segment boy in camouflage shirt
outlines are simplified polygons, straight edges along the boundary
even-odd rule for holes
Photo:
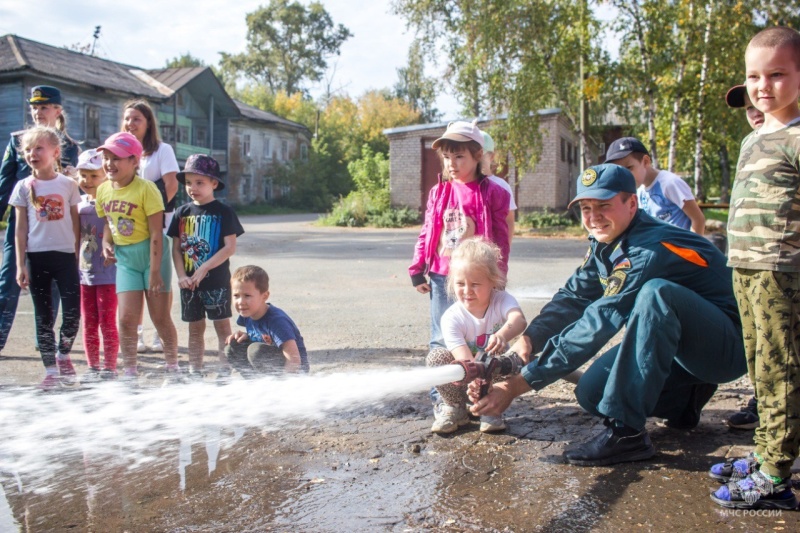
[[[752,102],[765,116],[763,125],[743,140],[733,188],[728,225],[729,265],[734,267],[734,288],[742,320],[748,370],[758,398],[759,424],[754,434],[755,451],[746,457],[714,465],[709,473],[712,478],[725,484],[710,496],[715,502],[726,507],[741,509],[794,509],[798,504],[791,487],[791,467],[800,450],[800,252],[800,107],[800,33],[787,27],[770,27],[757,34],[749,43],[745,55],[747,92]]]

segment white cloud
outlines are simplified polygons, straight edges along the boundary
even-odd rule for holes
[[[196,0],[189,2],[178,0],[143,0],[137,3],[121,4],[91,0],[39,0],[34,11],[18,3],[13,11],[7,2],[0,9],[0,35],[9,33],[55,46],[68,46],[76,43],[91,44],[95,26],[101,25],[101,36],[97,44],[97,55],[116,61],[146,68],[160,68],[170,59],[188,52],[210,64],[217,64],[220,51],[232,53],[243,51],[246,45],[246,14],[265,4],[267,0],[244,0],[224,4],[218,0]],[[396,69],[406,64],[408,47],[414,36],[405,29],[405,20],[391,13],[389,0],[364,3],[347,0],[321,0],[336,24],[344,24],[354,35],[343,44],[340,56],[331,59],[330,64],[337,63],[333,86],[355,97],[367,90],[393,86],[397,78]],[[458,107],[451,98],[442,98],[440,104],[448,112]],[[311,92],[319,94],[319,87]]]

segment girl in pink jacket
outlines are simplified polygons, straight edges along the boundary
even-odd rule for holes
[[[439,154],[442,161],[442,172],[439,176],[439,183],[432,188],[429,194],[423,226],[415,246],[413,259],[409,271],[414,287],[422,294],[430,294],[431,329],[430,348],[444,347],[440,324],[441,316],[453,302],[447,295],[446,281],[451,253],[462,240],[475,236],[482,236],[499,246],[502,254],[499,266],[505,276],[509,252],[508,227],[506,219],[509,206],[509,193],[481,173],[480,164],[483,153],[483,135],[475,123],[459,121],[449,124],[444,135],[435,141],[432,146]]]

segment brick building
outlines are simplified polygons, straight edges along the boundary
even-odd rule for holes
[[[533,171],[518,174],[515,168],[511,168],[506,178],[514,190],[516,203],[521,211],[530,211],[545,208],[564,211],[575,191],[575,181],[579,168],[579,150],[578,138],[559,109],[539,110],[540,129],[542,134],[542,148],[540,158]],[[386,129],[384,133],[389,138],[390,178],[391,199],[393,206],[405,206],[417,209],[424,209],[429,190],[436,183],[441,167],[437,154],[431,147],[432,142],[444,133],[448,123],[436,123]],[[491,120],[478,120],[478,126],[483,129],[491,126]],[[596,161],[598,157],[594,156],[590,160]]]

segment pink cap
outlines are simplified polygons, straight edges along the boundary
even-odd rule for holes
[[[435,140],[432,145],[432,149],[437,149],[441,142],[446,139],[458,142],[476,141],[482,148],[484,145],[484,138],[482,132],[477,126],[477,120],[472,122],[460,121],[450,122],[445,132],[440,138]]]
[[[143,147],[136,137],[130,133],[126,132],[120,132],[112,135],[105,141],[103,145],[97,148],[98,151],[107,150],[119,157],[125,158],[130,156],[141,157],[143,151]]]

